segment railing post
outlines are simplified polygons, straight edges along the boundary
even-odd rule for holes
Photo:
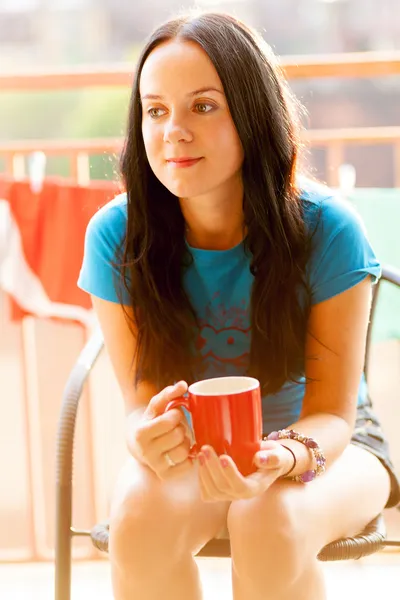
[[[339,187],[339,166],[343,163],[344,155],[344,148],[342,142],[336,140],[328,142],[327,151],[326,165],[327,173],[327,182],[329,186],[334,187]]]
[[[77,175],[77,181],[78,185],[83,186],[88,186],[90,183],[90,166],[89,155],[84,152],[80,152],[76,155]]]
[[[20,153],[16,153],[12,155],[12,176],[17,180],[21,180],[26,177],[26,173],[25,156]]]
[[[5,169],[5,174],[12,177],[13,175],[13,168],[14,156],[11,152],[10,154],[6,154],[4,157]]]
[[[89,185],[90,181],[90,171],[89,154],[86,152],[75,151],[70,153],[70,162],[71,176],[74,182],[81,186],[85,186]]]
[[[394,184],[396,188],[400,188],[400,142],[399,140],[395,143],[394,148]]]

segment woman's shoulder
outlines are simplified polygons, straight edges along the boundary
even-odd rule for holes
[[[305,223],[309,224],[309,229],[311,236],[311,251],[307,268],[312,304],[318,303],[328,299],[346,290],[360,282],[366,275],[371,275],[373,283],[380,277],[380,265],[370,244],[364,223],[361,217],[349,201],[342,198],[327,187],[312,181],[306,181],[301,188],[301,197],[303,201]]]
[[[78,281],[78,287],[100,298],[114,302],[119,302],[119,296],[116,285],[120,275],[119,269],[115,265],[115,261],[119,261],[118,252],[125,235],[127,216],[127,199],[125,194],[120,194],[102,207],[92,216],[86,231],[83,261]],[[124,297],[124,289],[122,289],[122,297]],[[130,304],[127,297],[125,303]]]
[[[357,229],[365,229],[361,217],[349,201],[342,199],[338,193],[324,184],[311,179],[300,178],[298,184],[304,212],[304,218],[310,229],[318,235],[329,234],[336,233],[344,228]]]
[[[86,244],[111,246],[115,248],[121,243],[126,231],[127,215],[127,199],[126,192],[118,195],[97,210],[91,218],[88,224],[86,234]]]
[[[122,192],[97,210],[91,218],[89,224],[91,227],[100,228],[117,228],[122,227],[125,231],[127,216],[127,194]]]

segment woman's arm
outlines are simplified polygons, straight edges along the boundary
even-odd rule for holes
[[[153,384],[145,382],[135,386],[135,363],[134,359],[136,348],[135,336],[128,323],[123,309],[120,304],[104,300],[92,295],[92,303],[100,324],[104,338],[106,348],[124,400],[127,423],[127,440],[128,448],[132,452],[134,446],[133,441],[133,436],[136,424],[138,424],[151,398],[157,394],[157,390]],[[128,314],[132,318],[132,311],[131,307],[124,307]]]
[[[185,417],[181,411],[177,409],[164,413],[165,406],[172,400],[183,395],[187,390],[186,382],[181,381],[160,391],[150,382],[141,382],[135,386],[136,332],[127,321],[123,308],[117,303],[108,301],[92,296],[92,302],[100,323],[109,357],[124,399],[126,416],[126,439],[128,450],[133,457],[147,466],[162,479],[182,474],[192,468],[192,463],[189,458],[189,453],[191,444],[188,433],[188,427]],[[125,307],[128,315],[132,317],[132,309]],[[168,462],[165,457],[165,452],[169,458]]]
[[[310,380],[306,384],[306,389],[300,420],[288,427],[316,440],[324,452],[329,466],[343,451],[350,441],[355,421],[358,391],[364,363],[366,339],[371,303],[371,284],[370,277],[366,277],[363,281],[351,288],[331,298],[312,307],[309,320],[305,355],[306,359],[305,365],[306,377]],[[312,459],[310,451],[299,442],[285,439],[282,443],[291,447],[297,457],[297,465],[291,476],[300,474],[311,468]]]

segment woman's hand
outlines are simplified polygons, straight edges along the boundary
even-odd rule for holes
[[[172,386],[167,387],[151,399],[134,433],[134,447],[136,456],[162,479],[178,476],[192,468],[192,462],[188,455],[191,445],[190,430],[184,415],[180,409],[173,409],[164,414],[167,404],[173,400],[182,396],[187,390],[187,383],[182,381]]]
[[[241,474],[232,459],[226,455],[218,457],[212,447],[204,445],[198,455],[200,485],[203,500],[208,502],[221,501],[233,501],[241,499],[248,499],[259,495],[264,492],[280,477],[288,472],[293,465],[293,456],[285,447],[275,441],[263,441],[261,450],[255,454],[254,463],[258,470],[254,473],[246,477]]]

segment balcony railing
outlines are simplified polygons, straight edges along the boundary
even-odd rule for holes
[[[400,75],[400,52],[381,53],[373,52],[316,56],[296,56],[283,58],[280,63],[286,75],[290,80],[340,77],[353,78],[378,77]],[[65,140],[61,141],[35,140],[0,143],[0,157],[4,158],[6,172],[18,178],[25,177],[25,162],[24,157],[34,151],[41,150],[48,155],[62,155],[70,158],[70,176],[80,184],[86,184],[90,178],[89,163],[89,156],[103,153],[118,154],[122,146],[122,139],[105,139]],[[132,64],[118,64],[113,66],[84,67],[47,72],[38,70],[26,73],[0,75],[0,88],[4,91],[34,91],[104,87],[123,87],[130,86],[132,81]],[[349,145],[391,145],[394,149],[393,155],[395,179],[395,187],[400,187],[400,126],[380,127],[310,130],[304,132],[304,140],[310,148],[319,147],[326,148],[327,178],[327,183],[335,187],[338,183],[338,168],[344,162],[345,147]]]
[[[302,79],[344,77],[356,78],[400,75],[400,51],[391,52],[371,52],[351,53],[305,56],[287,56],[282,58],[280,63],[288,79]],[[131,85],[133,68],[131,63],[104,65],[92,67],[85,66],[60,69],[55,72],[35,69],[28,72],[16,74],[0,74],[0,90],[18,90],[22,91],[72,89],[96,87],[122,87]]]
[[[42,151],[49,156],[61,155],[70,158],[70,174],[73,180],[82,185],[86,185],[90,178],[89,156],[107,154],[118,155],[121,150],[123,142],[123,138],[104,138],[100,139],[58,140],[30,140],[0,143],[0,157],[4,156],[7,173],[21,179],[26,176],[25,157],[36,151]],[[394,161],[395,187],[400,187],[400,125],[390,127],[376,127],[336,129],[305,130],[303,138],[309,148],[322,147],[327,149],[326,157],[327,173],[327,183],[332,186],[338,186],[338,169],[344,161],[345,148],[350,145],[385,145],[390,144],[394,146]]]

